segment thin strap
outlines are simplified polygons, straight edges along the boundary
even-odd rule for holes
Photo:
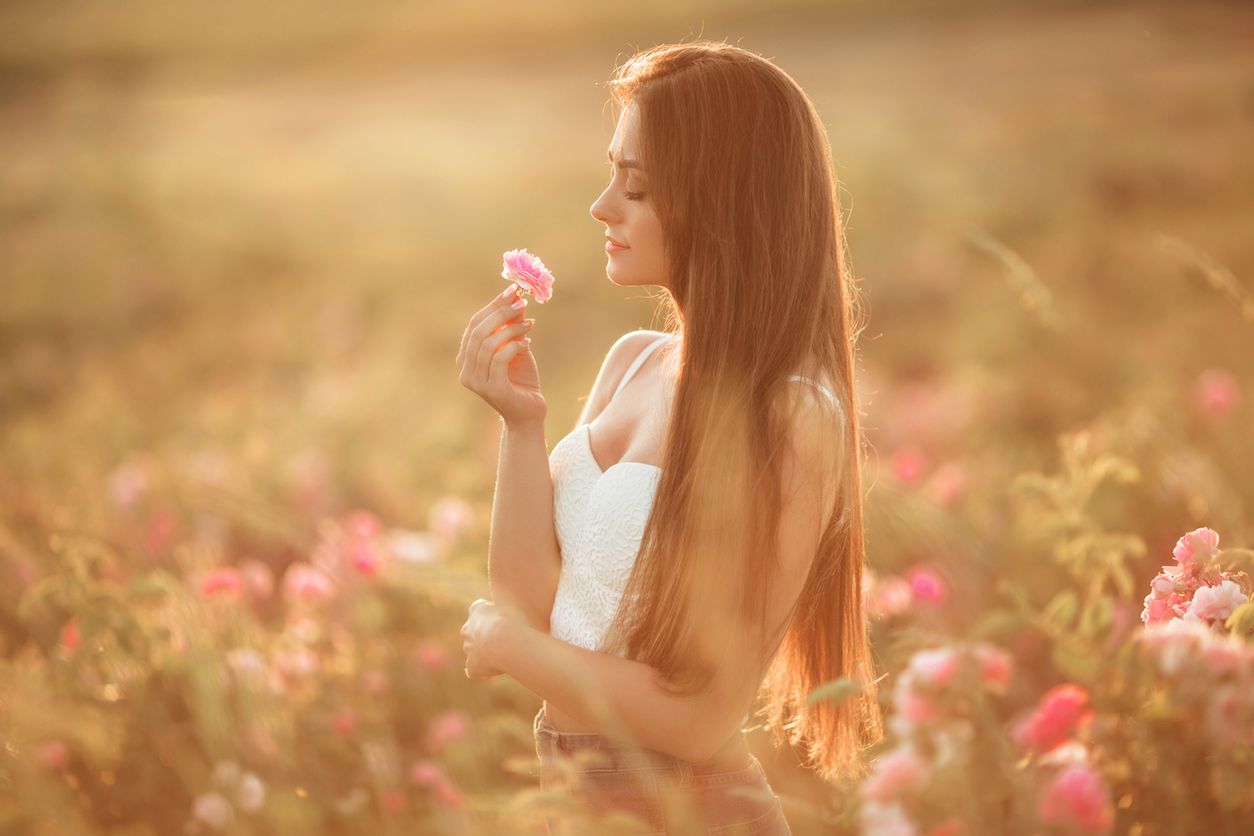
[[[666,334],[646,346],[636,357],[629,366],[611,397],[611,401],[631,378],[651,353],[662,344],[675,338],[676,334]]]
[[[843,411],[839,401],[835,394],[825,385],[808,377],[800,375],[791,375],[787,380],[798,380],[810,383],[820,389],[828,398],[836,408],[843,415]]]

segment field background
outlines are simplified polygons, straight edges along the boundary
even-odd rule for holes
[[[553,303],[528,308],[550,415],[549,446],[571,427],[607,347],[627,329],[659,326],[648,292],[617,288],[605,278],[602,228],[587,212],[608,176],[603,154],[614,128],[605,85],[616,63],[641,47],[699,36],[733,42],[773,59],[810,94],[826,124],[842,184],[850,250],[868,310],[858,391],[873,455],[867,475],[871,564],[886,573],[922,560],[986,577],[1025,571],[999,546],[1011,474],[1057,466],[1059,434],[1087,428],[1143,465],[1144,493],[1111,511],[1154,552],[1133,568],[1140,591],[1182,531],[1209,524],[1231,542],[1251,543],[1250,394],[1218,416],[1196,406],[1200,375],[1216,369],[1234,392],[1254,393],[1254,6],[1242,3],[630,3],[615,11],[572,3],[178,4],[125,1],[0,5],[0,434],[0,650],[13,666],[33,646],[55,645],[56,625],[20,614],[23,591],[63,568],[65,536],[106,540],[127,577],[155,566],[182,572],[196,547],[225,564],[248,554],[279,572],[316,542],[319,519],[365,508],[396,529],[422,530],[437,499],[461,497],[474,515],[447,565],[482,572],[499,431],[495,414],[457,383],[454,360],[467,318],[501,288],[500,252],[520,246],[539,254],[558,276]],[[460,704],[474,717],[512,717],[516,754],[526,755],[535,700],[510,684],[474,685],[451,678],[422,710]],[[757,736],[754,743],[778,791],[820,804],[825,791]],[[430,602],[423,629],[459,654],[457,594]],[[961,500],[927,503],[913,492],[937,474],[962,474]],[[141,510],[118,511],[118,480],[139,468],[149,486]],[[467,792],[512,786],[462,769]],[[167,796],[176,822],[197,788]],[[123,752],[100,742],[100,762]],[[7,771],[0,793],[22,784]]]

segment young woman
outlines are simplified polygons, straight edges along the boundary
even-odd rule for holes
[[[668,308],[668,330],[628,332],[610,348],[575,427],[546,454],[545,408],[523,310],[512,288],[472,316],[457,357],[462,382],[501,414],[504,428],[489,548],[489,579],[496,601],[475,600],[462,633],[470,678],[508,674],[545,701],[533,722],[543,782],[550,786],[564,776],[595,811],[632,811],[654,832],[788,833],[779,801],[745,742],[743,727],[757,697],[776,746],[787,739],[825,779],[858,770],[860,750],[882,734],[860,596],[863,562],[860,429],[853,395],[855,286],[847,270],[835,180],[824,128],[811,102],[790,76],[757,54],[724,43],[701,41],[649,48],[624,62],[610,83],[619,120],[609,148],[611,180],[590,211],[605,227],[609,279],[619,286],[659,285]],[[805,702],[813,688],[845,676],[862,686],[859,696],[841,702]]]

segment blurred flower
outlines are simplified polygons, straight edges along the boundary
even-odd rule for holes
[[[466,737],[470,727],[469,718],[463,711],[452,709],[435,716],[428,726],[426,742],[429,749],[434,752],[440,751],[452,744],[460,741]]]
[[[938,604],[944,601],[948,592],[946,584],[934,570],[920,566],[911,569],[906,572],[905,577],[910,586],[915,601],[928,604]]]
[[[144,547],[150,557],[157,556],[165,552],[173,543],[176,536],[176,518],[172,511],[163,507],[154,512],[149,519],[144,536]]]
[[[1197,589],[1183,617],[1187,620],[1199,620],[1209,622],[1224,622],[1238,606],[1247,602],[1248,598],[1238,584],[1231,580],[1224,580],[1214,586],[1202,586]]]
[[[352,816],[364,809],[369,801],[369,795],[362,787],[356,787],[347,793],[334,801],[332,805],[336,812],[345,816]]]
[[[914,748],[908,745],[902,745],[877,759],[871,775],[860,784],[860,792],[863,797],[872,801],[887,802],[918,792],[924,787],[930,778],[930,770],[927,764]]]
[[[289,679],[303,678],[311,675],[317,671],[319,666],[319,659],[316,653],[306,647],[299,646],[291,648],[282,648],[275,652],[274,659],[276,669],[285,677]]]
[[[1206,718],[1209,736],[1219,748],[1240,748],[1254,746],[1254,684],[1248,683],[1241,684],[1231,683],[1224,684],[1216,688],[1207,705]]]
[[[369,540],[379,535],[381,531],[381,525],[377,517],[373,513],[363,510],[357,510],[349,514],[345,520],[345,531],[350,538],[362,540]]]
[[[403,811],[407,805],[407,799],[403,791],[393,788],[383,790],[380,794],[380,804],[384,812],[388,814],[395,814]]]
[[[244,589],[244,583],[239,570],[234,567],[224,567],[212,571],[203,577],[200,586],[201,596],[207,598],[222,597],[237,601],[242,597]]]
[[[362,673],[362,682],[363,688],[368,695],[373,696],[378,696],[386,692],[390,684],[390,680],[386,672],[378,669],[373,669]]]
[[[131,458],[116,467],[108,476],[108,493],[114,504],[120,508],[127,508],[134,505],[148,493],[150,481],[147,469],[139,459]]]
[[[551,272],[538,257],[532,254],[526,249],[512,249],[503,253],[503,267],[501,273],[502,278],[517,285],[520,292],[530,293],[537,302],[542,304],[551,299],[555,278]]]
[[[1035,710],[1016,727],[1013,735],[1017,744],[1023,748],[1045,753],[1067,742],[1083,724],[1091,720],[1092,712],[1086,710],[1088,692],[1081,686],[1069,683],[1053,687],[1043,696]]]
[[[1068,831],[1089,834],[1107,834],[1112,828],[1114,814],[1109,792],[1101,777],[1091,766],[1080,764],[1066,767],[1057,774],[1044,792],[1038,807],[1038,816],[1044,823],[1061,827]]]
[[[918,830],[901,805],[896,803],[888,804],[873,802],[867,802],[862,804],[859,810],[859,818],[860,832],[869,836],[917,836]]]
[[[969,481],[966,470],[960,462],[952,461],[945,464],[938,468],[928,480],[925,486],[925,492],[937,504],[943,507],[948,506],[965,491]]]
[[[195,819],[215,830],[222,830],[229,826],[234,820],[234,811],[228,799],[218,792],[210,792],[198,796],[193,803],[193,815]]]
[[[294,562],[287,570],[283,579],[283,594],[289,604],[295,602],[320,603],[334,597],[336,590],[333,582],[324,572],[305,562]]]
[[[472,516],[471,506],[461,498],[453,495],[441,497],[431,508],[428,515],[428,528],[436,535],[447,541],[455,541],[465,529],[471,520]]]
[[[870,617],[877,619],[895,616],[909,609],[913,596],[911,584],[900,576],[892,575],[880,579],[869,574],[864,586],[867,610]]]
[[[441,541],[433,534],[426,532],[416,532],[397,529],[392,529],[386,537],[386,543],[389,550],[399,559],[409,563],[424,564],[434,562],[440,555],[443,547]]]
[[[1220,416],[1230,414],[1239,402],[1241,394],[1238,382],[1234,376],[1225,370],[1217,369],[1210,369],[1202,372],[1198,377],[1194,386],[1194,402],[1197,409],[1205,414]]]
[[[216,762],[212,774],[212,779],[215,784],[221,787],[231,788],[235,786],[239,779],[241,774],[241,768],[237,761],[230,760],[224,760]]]
[[[1198,528],[1180,537],[1173,550],[1173,556],[1181,568],[1186,574],[1195,575],[1203,569],[1207,560],[1218,552],[1219,534],[1210,528]]]
[[[345,708],[337,711],[331,715],[328,721],[328,726],[334,733],[341,737],[347,738],[356,733],[358,726],[358,721],[355,713],[350,709]]]
[[[69,751],[67,746],[59,740],[51,740],[40,744],[35,751],[36,761],[41,767],[50,770],[59,770],[65,768],[69,761]]]
[[[266,795],[266,785],[259,776],[252,772],[246,772],[241,777],[237,786],[236,795],[240,808],[247,812],[255,812],[263,806]]]
[[[273,592],[275,583],[274,574],[269,565],[257,559],[250,559],[240,564],[240,571],[247,591],[254,598],[263,600],[269,598]]]
[[[430,672],[437,673],[446,670],[449,666],[448,652],[438,643],[430,639],[421,641],[415,649],[414,656],[417,662],[425,669]]]
[[[72,617],[64,624],[59,636],[59,644],[71,652],[78,647],[80,643],[80,636],[77,624],[76,618]]]
[[[908,670],[920,681],[934,687],[943,686],[952,679],[958,668],[958,658],[956,650],[951,646],[918,651],[910,660]]]
[[[1013,658],[1010,653],[998,647],[983,643],[975,646],[974,651],[980,666],[981,683],[990,690],[1000,693],[1004,693],[1008,687],[1013,671]]]
[[[921,451],[914,447],[908,447],[897,450],[891,457],[891,468],[894,475],[899,481],[905,484],[911,484],[920,480],[926,465],[926,460]]]
[[[412,764],[409,773],[409,779],[413,784],[427,788],[432,791],[438,803],[445,807],[457,809],[463,806],[464,800],[462,794],[444,772],[436,761],[429,759],[420,759]]]

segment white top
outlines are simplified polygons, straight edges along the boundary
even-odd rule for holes
[[[590,449],[588,423],[581,424],[556,443],[548,458],[553,482],[555,526],[562,559],[559,581],[550,621],[550,635],[586,649],[597,650],[615,614],[639,549],[662,471],[661,467],[641,462],[620,461],[602,472]],[[631,363],[611,398],[617,394],[654,350],[679,335],[670,333],[647,345]],[[839,411],[839,402],[829,388],[799,374],[788,378],[810,382],[826,394]]]

